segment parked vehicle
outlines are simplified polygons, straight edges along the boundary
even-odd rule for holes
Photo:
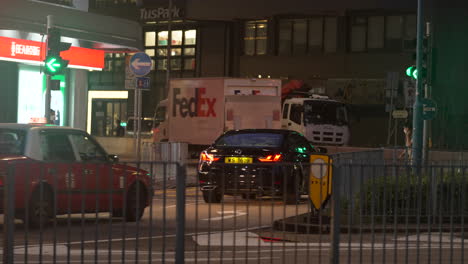
[[[205,202],[210,203],[220,203],[225,194],[234,195],[240,194],[246,198],[254,198],[258,196],[283,196],[284,201],[289,204],[297,203],[301,194],[307,194],[307,181],[310,169],[310,154],[322,151],[312,146],[306,138],[295,131],[276,129],[247,129],[245,130],[233,130],[226,132],[217,139],[205,150],[201,152],[198,168],[199,183]]]
[[[151,201],[153,193],[150,177],[146,171],[118,163],[118,158],[114,155],[108,155],[105,151],[89,134],[82,130],[65,127],[24,124],[12,124],[2,123],[0,127],[0,188],[2,192],[8,177],[14,180],[14,199],[15,217],[34,227],[44,226],[56,215],[71,213],[110,212],[115,216],[124,216],[126,221],[136,221],[141,218],[145,209]],[[4,204],[2,195],[0,205],[2,209]]]
[[[348,145],[350,140],[350,134],[348,112],[346,105],[338,101],[330,99],[326,96],[312,94],[308,94],[304,97],[295,97],[284,100],[282,110],[282,128],[296,131],[304,135],[312,144],[327,145]]]
[[[281,124],[280,116],[281,110],[281,81],[276,79],[218,78],[184,78],[170,80],[168,101],[159,105],[156,111],[157,115],[166,117],[157,128],[157,133],[154,137],[155,142],[185,142],[189,144],[206,146],[210,144],[223,132],[232,129],[261,128],[280,128]]]

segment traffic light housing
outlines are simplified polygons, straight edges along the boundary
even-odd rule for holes
[[[52,76],[54,75],[61,74],[68,65],[69,61],[63,59],[60,55],[61,52],[70,49],[71,43],[60,42],[61,37],[60,30],[56,28],[51,28],[48,30],[47,47],[47,53],[45,61],[44,59],[45,67],[45,73]]]
[[[421,81],[426,84],[428,82],[427,77],[427,70],[429,67],[429,60],[430,50],[431,50],[429,46],[429,38],[428,36],[424,36],[422,46],[423,46],[421,52],[422,67],[421,69],[417,69],[416,65],[412,65],[407,68],[406,71],[406,75],[414,79],[418,79],[416,80]],[[414,53],[413,56],[414,60],[416,60],[416,53]]]

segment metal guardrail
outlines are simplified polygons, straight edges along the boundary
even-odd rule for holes
[[[187,168],[196,164],[181,164],[169,162],[125,163],[135,168],[120,166],[112,167],[108,164],[90,164],[84,169],[77,170],[76,164],[31,162],[13,163],[6,161],[0,162],[2,211],[4,215],[2,230],[3,263],[102,263],[189,263],[290,263],[465,263],[465,232],[468,209],[466,192],[468,188],[467,166],[428,165],[420,169],[421,174],[415,174],[413,168],[405,164],[389,164],[373,162],[357,162],[359,154],[353,153],[351,163],[342,156],[333,161],[333,189],[328,206],[315,210],[307,196],[308,178],[296,173],[297,166],[290,163],[278,163],[265,165],[254,173],[248,173],[240,167],[219,164],[219,175],[206,175],[199,177]],[[171,184],[167,175],[168,167],[176,165],[175,184]],[[154,179],[156,167],[162,168],[159,182]],[[145,168],[145,173],[139,171],[141,183],[137,181],[135,169]],[[198,185],[193,187],[187,184],[188,179],[197,179]],[[380,157],[378,152],[368,157]],[[218,187],[209,184],[216,182]]]

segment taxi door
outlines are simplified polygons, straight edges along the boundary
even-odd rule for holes
[[[93,212],[98,211],[109,211],[109,205],[110,195],[116,195],[111,191],[115,183],[115,176],[112,172],[111,164],[108,160],[107,154],[95,140],[85,132],[77,131],[69,135],[72,143],[74,150],[78,157],[77,168],[77,176],[81,179],[82,187],[82,193],[86,194],[86,211]]]

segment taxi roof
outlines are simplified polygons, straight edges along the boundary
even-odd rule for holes
[[[23,130],[31,130],[36,128],[47,129],[55,130],[56,129],[60,129],[73,130],[84,131],[79,129],[69,127],[59,126],[47,124],[32,124],[12,123],[0,123],[0,128],[16,129]]]

